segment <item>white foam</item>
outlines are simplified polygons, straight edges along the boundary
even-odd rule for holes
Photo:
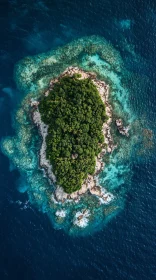
[[[57,217],[65,218],[66,216],[66,210],[62,209],[61,210],[57,210],[55,214]]]
[[[89,210],[86,209],[82,211],[78,211],[75,216],[75,218],[73,224],[79,227],[83,228],[87,226],[89,221],[88,216],[89,218],[90,214]]]
[[[103,204],[108,204],[113,201],[111,200],[114,200],[114,195],[111,193],[108,192],[106,193],[101,197],[99,197],[99,199],[102,205]]]

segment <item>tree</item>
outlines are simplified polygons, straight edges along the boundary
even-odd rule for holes
[[[49,126],[48,133],[46,140],[47,147],[46,151],[46,155],[52,164],[54,173],[56,176],[58,184],[62,186],[67,193],[71,193],[81,188],[82,182],[87,178],[88,174],[93,174],[95,170],[95,156],[101,151],[102,143],[105,141],[102,133],[102,125],[107,119],[105,111],[105,107],[100,97],[97,89],[90,79],[83,79],[79,80],[80,76],[76,75],[72,77],[67,76],[59,79],[59,80],[54,86],[47,97],[44,96],[40,101],[39,108],[41,116],[43,122]]]

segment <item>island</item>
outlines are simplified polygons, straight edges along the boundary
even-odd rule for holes
[[[40,166],[44,168],[48,177],[56,185],[55,198],[59,201],[64,202],[68,199],[78,200],[80,196],[88,191],[92,194],[102,198],[104,203],[108,203],[113,199],[113,195],[103,190],[98,184],[96,177],[104,166],[103,157],[106,152],[112,152],[115,147],[110,132],[110,124],[112,120],[111,113],[112,112],[110,104],[108,103],[109,87],[105,82],[97,79],[95,73],[86,72],[79,68],[70,66],[60,76],[50,81],[50,86],[39,100],[31,100],[31,106],[33,107],[32,116],[33,122],[38,126],[42,139],[42,143],[40,151]]]
[[[63,229],[67,234],[76,235],[87,235],[99,230],[121,211],[124,209],[126,195],[131,179],[132,169],[130,164],[140,135],[139,124],[136,113],[132,109],[130,102],[134,89],[132,82],[137,90],[138,82],[130,71],[126,69],[126,65],[117,49],[102,37],[96,36],[87,36],[73,41],[61,47],[37,55],[25,57],[15,65],[14,77],[20,96],[14,115],[13,129],[15,134],[2,139],[1,148],[4,154],[10,159],[11,167],[18,170],[20,178],[17,183],[17,189],[27,197],[25,209],[34,207],[48,216],[49,220],[54,228],[58,230]]]

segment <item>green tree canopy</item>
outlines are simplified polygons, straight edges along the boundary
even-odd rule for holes
[[[83,181],[87,178],[88,174],[93,174],[95,170],[95,158],[101,150],[101,144],[105,141],[102,132],[102,125],[107,119],[105,111],[105,107],[103,103],[96,87],[90,79],[79,79],[79,76],[73,75],[72,77],[66,76],[60,79],[54,86],[47,97],[43,97],[40,101],[39,108],[42,120],[45,124],[49,125],[48,134],[46,138],[47,149],[46,152],[47,159],[49,159],[53,167],[54,174],[56,175],[57,183],[62,186],[66,193],[71,193],[81,188]]]

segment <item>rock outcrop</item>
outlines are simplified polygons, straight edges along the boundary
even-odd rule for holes
[[[129,133],[128,132],[130,127],[129,126],[125,127],[124,127],[122,119],[116,119],[116,125],[120,134],[121,134],[128,137],[129,135]]]

